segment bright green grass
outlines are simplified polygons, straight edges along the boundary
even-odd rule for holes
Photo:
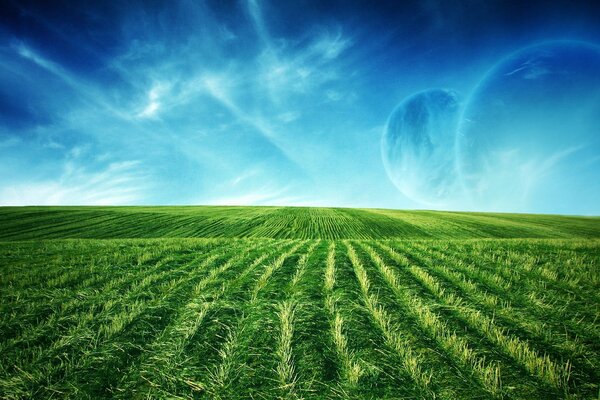
[[[0,398],[121,398],[322,399],[367,398],[515,399],[598,398],[600,381],[600,219],[594,218],[530,215],[377,210],[256,207],[86,207],[53,208],[0,208]]]
[[[283,239],[372,239],[395,238],[575,238],[600,237],[600,218],[545,215],[471,213],[369,209],[286,207],[187,207],[0,207],[0,240],[21,240],[62,238],[92,238],[105,239],[128,238],[201,237],[259,237]]]

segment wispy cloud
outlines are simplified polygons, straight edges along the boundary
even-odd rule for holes
[[[270,39],[266,29],[262,15],[262,11],[259,6],[258,2],[255,0],[247,0],[248,10],[255,28],[256,33],[263,45],[269,49],[271,46]]]
[[[146,105],[144,107],[137,115],[138,118],[151,118],[156,116],[161,106],[161,97],[164,93],[166,89],[163,85],[156,85],[148,92],[147,101]]]
[[[338,56],[352,45],[352,41],[350,38],[343,36],[341,29],[337,28],[335,32],[325,32],[312,44],[311,49],[315,53],[320,55],[324,60],[332,60],[337,58]]]
[[[116,117],[123,120],[131,120],[130,116],[107,99],[101,87],[97,87],[92,83],[86,82],[64,68],[58,63],[42,55],[34,49],[22,42],[17,42],[12,45],[18,55],[32,62],[50,73],[64,82],[78,96],[83,99],[90,105],[108,114],[112,117]]]
[[[230,196],[220,197],[209,199],[206,204],[217,205],[261,205],[265,206],[270,205],[274,206],[299,205],[305,206],[318,204],[318,200],[292,195],[289,187],[284,187],[277,190],[267,186],[265,187],[258,187],[253,190]]]
[[[0,205],[107,205],[130,204],[143,200],[143,191],[146,180],[139,161],[130,160],[126,161],[112,162],[99,171],[89,171],[84,167],[72,161],[65,163],[62,174],[57,179],[53,179],[5,185],[0,190]]]
[[[183,16],[181,31],[200,25],[208,27],[202,36],[191,30],[189,36],[176,38],[166,31],[155,32],[152,16],[133,12],[127,19],[127,28],[119,32],[125,45],[104,61],[106,70],[120,79],[100,83],[81,75],[68,64],[24,40],[13,40],[11,47],[15,54],[47,72],[64,86],[65,104],[56,103],[62,117],[51,129],[71,132],[79,144],[91,143],[99,157],[134,157],[144,163],[148,174],[164,180],[165,162],[186,164],[180,168],[182,176],[196,176],[195,167],[222,176],[222,180],[237,180],[239,187],[236,193],[257,191],[244,186],[245,173],[234,170],[240,168],[252,171],[261,167],[263,176],[272,186],[260,188],[273,193],[291,183],[296,184],[306,179],[307,153],[315,150],[309,131],[303,129],[304,119],[312,116],[305,109],[319,103],[338,100],[343,90],[344,64],[338,60],[354,43],[337,24],[316,25],[295,38],[273,35],[264,17],[270,12],[268,3],[249,0],[245,5],[249,26],[240,34],[239,25],[217,21],[205,6],[180,3],[173,7]],[[121,203],[148,198],[138,184],[145,178],[137,177],[135,189],[116,187],[115,196],[108,196],[102,188],[113,188],[107,183],[121,184],[110,166],[102,173],[95,167],[87,170],[76,167],[72,173],[66,168],[52,179],[42,180],[32,178],[30,184],[5,186],[2,199],[11,203],[40,201],[61,204],[73,202],[98,203],[104,198]],[[67,140],[41,139],[42,148],[62,155],[76,148]],[[255,158],[246,147],[222,149],[223,143],[232,143],[236,134],[258,139],[243,141],[254,146]],[[251,51],[226,55],[231,45],[250,46]],[[276,195],[254,195],[240,199],[264,201]],[[197,23],[186,26],[185,18],[194,15]],[[197,191],[209,199],[211,191],[200,187]],[[28,151],[23,145],[19,151],[36,153],[35,144]],[[77,46],[77,39],[68,39],[69,46]],[[86,185],[85,180],[95,182],[93,186]],[[105,174],[114,173],[110,180]]]

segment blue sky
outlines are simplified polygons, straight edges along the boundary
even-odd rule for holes
[[[447,1],[360,2],[356,1],[258,1],[36,2],[4,0],[1,13],[0,32],[0,204],[250,204],[406,208],[432,208],[429,204],[407,196],[388,178],[379,145],[390,114],[406,97],[431,88],[450,89],[465,102],[489,69],[508,54],[541,41],[564,39],[600,44],[600,8],[588,1],[539,2]],[[599,214],[600,207],[581,207],[571,197],[556,204],[501,204],[488,207],[457,199],[435,208]],[[589,194],[600,202],[598,183],[593,181],[598,169],[587,170],[595,189]]]

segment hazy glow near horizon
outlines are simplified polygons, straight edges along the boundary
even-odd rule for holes
[[[0,205],[58,204],[250,204],[462,209],[583,214],[600,214],[600,154],[599,146],[600,74],[593,72],[598,58],[587,50],[600,43],[600,6],[587,2],[535,2],[509,7],[509,2],[366,2],[329,1],[284,2],[251,0],[243,1],[167,2],[159,5],[148,2],[7,2],[0,22]],[[567,48],[546,48],[511,63],[506,57],[534,44],[569,39]]]

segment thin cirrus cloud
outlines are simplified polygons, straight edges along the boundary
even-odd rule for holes
[[[0,204],[281,204],[416,208],[427,206],[402,195],[388,179],[381,159],[380,138],[388,116],[398,103],[415,92],[437,87],[453,88],[466,97],[497,57],[538,39],[552,26],[588,40],[600,37],[594,20],[595,8],[582,2],[579,13],[569,16],[561,6],[535,2],[512,10],[510,18],[494,18],[505,10],[500,1],[448,6],[443,2],[344,2],[336,0],[294,3],[256,0],[152,3],[140,2],[74,4],[60,1],[53,4],[27,0],[8,4],[0,20],[0,108],[0,166],[6,172],[0,176]],[[533,9],[541,18],[531,20]]]
[[[307,86],[318,87],[317,75],[309,72],[303,74],[297,71],[311,71],[306,55],[289,55],[269,44],[257,50],[254,59],[230,59],[220,55],[222,43],[219,37],[224,30],[217,30],[216,36],[210,40],[199,38],[191,32],[188,43],[172,50],[172,55],[166,59],[160,56],[166,51],[166,45],[160,41],[124,40],[125,44],[131,43],[131,47],[107,62],[123,82],[107,91],[101,86],[38,52],[34,46],[21,41],[12,46],[15,55],[46,71],[62,83],[64,92],[68,91],[81,101],[64,104],[65,113],[61,115],[61,129],[78,130],[81,140],[88,140],[101,151],[112,154],[114,163],[128,153],[144,160],[144,164],[149,173],[140,179],[161,180],[165,169],[161,165],[153,171],[153,163],[172,163],[171,170],[177,170],[174,160],[187,157],[182,173],[194,175],[203,170],[203,160],[189,160],[194,155],[177,153],[178,141],[191,141],[198,131],[210,131],[215,129],[214,114],[220,114],[218,125],[232,124],[249,136],[260,153],[267,149],[276,164],[273,169],[282,171],[291,170],[297,175],[302,175],[302,167],[289,149],[290,145],[279,131],[279,124],[288,124],[298,118],[298,111],[288,111],[287,100],[282,104],[287,85],[295,79],[297,88],[305,91]],[[91,196],[67,196],[68,193],[79,193],[86,188],[59,174],[54,180],[28,183],[29,184],[4,182],[2,203],[13,204],[19,199],[28,204],[48,203],[49,199],[59,204],[97,203],[98,193]],[[110,201],[125,202],[146,202],[153,195],[138,190],[125,196],[110,196]],[[267,44],[266,29],[260,21],[258,5],[249,4],[249,9]],[[104,178],[109,165],[87,173],[89,179],[94,180],[96,175]],[[237,169],[252,167],[253,160],[236,158]],[[260,109],[272,104],[278,113],[265,115]],[[217,24],[208,14],[201,17],[213,27]],[[282,173],[276,173],[266,179],[283,181]],[[47,196],[48,188],[65,195]],[[331,57],[322,42],[323,57]],[[206,57],[211,57],[210,66],[201,61]],[[141,32],[153,36],[143,26]],[[123,171],[113,171],[114,179]],[[245,196],[248,200],[265,196]],[[247,102],[246,98],[254,98],[256,102]],[[193,164],[197,164],[197,170],[186,171],[193,168]],[[139,181],[140,187],[149,185]],[[148,148],[151,158],[144,152]],[[227,40],[233,40],[230,32]],[[196,122],[203,118],[202,125]],[[12,143],[8,138],[3,143]],[[224,149],[214,149],[218,153]]]
[[[3,200],[4,205],[20,205],[27,204],[44,205],[67,204],[104,205],[126,204],[138,199],[143,189],[138,183],[144,179],[138,167],[140,162],[133,160],[111,163],[103,169],[90,173],[83,167],[72,162],[66,163],[60,176],[56,179],[25,183],[18,183],[0,189],[0,196]]]

